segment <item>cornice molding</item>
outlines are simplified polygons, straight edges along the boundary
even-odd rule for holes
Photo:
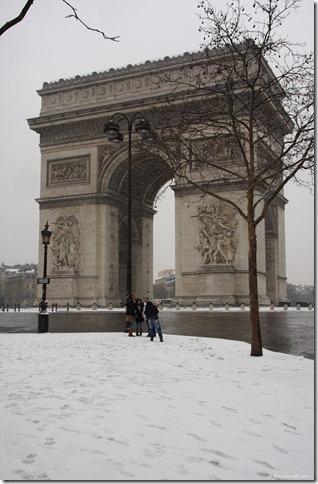
[[[105,193],[107,194],[93,193],[89,193],[85,194],[81,194],[62,196],[55,196],[35,199],[39,205],[41,210],[60,207],[65,207],[95,204],[93,205],[106,204],[126,208],[127,201],[117,194]],[[146,216],[152,216],[158,212],[148,206],[140,206],[137,201],[132,200],[134,204],[133,211],[133,215],[140,215],[141,213]]]

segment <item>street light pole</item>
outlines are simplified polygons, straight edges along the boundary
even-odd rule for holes
[[[42,291],[41,308],[41,312],[45,312],[47,308],[46,294],[47,290],[47,283],[43,283],[42,286]],[[47,258],[48,244],[44,244],[44,259],[43,276],[44,281],[47,277]]]
[[[132,294],[132,145],[131,141],[132,133],[132,119],[128,124],[128,201],[127,199],[128,207],[127,214],[128,218],[127,223],[127,269],[126,290],[127,294]]]
[[[130,117],[123,113],[118,112],[113,115],[110,121],[106,122],[104,126],[104,133],[109,141],[117,143],[123,141],[123,135],[120,131],[119,123],[122,119],[126,121],[128,130],[128,179],[127,202],[128,205],[127,210],[127,256],[126,287],[127,295],[132,293],[132,131],[134,126],[136,132],[141,134],[143,139],[152,139],[152,135],[149,123],[141,113],[133,113]]]
[[[49,225],[47,221],[44,229],[41,231],[42,241],[44,248],[44,255],[43,274],[43,278],[38,278],[38,284],[42,284],[42,296],[40,304],[40,310],[38,316],[38,333],[48,332],[49,322],[49,314],[47,311],[47,304],[46,297],[47,285],[49,282],[47,275],[47,254],[48,246],[50,243],[52,232],[48,230]]]

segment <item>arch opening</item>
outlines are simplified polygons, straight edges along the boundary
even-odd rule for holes
[[[154,239],[153,244],[154,248],[153,252],[154,252],[153,280],[160,279],[165,276],[163,271],[171,271],[175,274],[175,195],[170,182],[167,182],[158,193],[155,206],[157,212],[154,218]],[[164,287],[163,289],[162,294],[166,292]],[[162,281],[163,286],[165,281]]]
[[[158,156],[150,157],[143,152],[133,153],[132,162],[132,278],[133,292],[143,297],[147,294],[152,296],[153,290],[154,219],[156,227],[167,224],[167,218],[171,219],[169,232],[170,244],[172,251],[171,258],[174,264],[174,211],[173,202],[174,194],[169,187],[172,177],[172,173],[168,164]],[[114,197],[119,208],[118,260],[118,283],[120,300],[125,302],[126,294],[127,254],[127,217],[128,195],[128,175],[127,158],[122,157],[114,161],[113,170],[108,169],[108,178],[107,183],[103,182],[105,193]],[[164,249],[167,245],[167,240],[162,230],[156,230],[156,258],[164,258]],[[164,193],[168,190],[170,191],[168,205]],[[161,213],[157,216],[158,208]],[[156,217],[160,217],[158,224]],[[173,243],[170,239],[173,235]]]

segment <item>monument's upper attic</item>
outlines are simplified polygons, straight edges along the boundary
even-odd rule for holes
[[[203,50],[205,51],[194,52],[190,53],[186,52],[180,55],[169,57],[171,56],[166,56],[162,59],[154,60],[146,60],[145,62],[133,65],[131,64],[122,67],[114,68],[101,72],[95,72],[85,75],[77,75],[74,77],[66,79],[62,78],[56,81],[48,82],[44,82],[42,89],[38,90],[39,95],[40,94],[47,91],[53,91],[59,89],[82,84],[87,83],[112,79],[112,78],[143,73],[147,71],[160,69],[175,66],[206,60],[210,57],[212,57],[212,51]],[[213,51],[214,56],[222,50],[217,51]]]
[[[103,118],[108,117],[118,110],[149,110],[166,102],[166,98],[185,96],[189,102],[201,95],[200,86],[204,96],[208,87],[213,96],[213,86],[224,83],[224,66],[229,65],[233,62],[233,54],[240,63],[240,53],[248,52],[251,57],[258,51],[254,42],[248,40],[234,50],[230,46],[212,50],[204,49],[198,52],[188,53],[152,61],[148,60],[141,64],[117,68],[111,68],[104,72],[93,72],[87,75],[78,75],[73,78],[60,80],[53,82],[44,82],[43,87],[37,92],[41,97],[41,109],[40,116],[29,120],[30,127],[38,131],[40,127],[53,123],[65,122],[75,118]],[[269,80],[272,88],[276,90],[274,108],[281,118],[283,124],[289,123],[280,101],[284,94],[279,84],[275,82],[275,76],[265,59],[262,58],[262,75]]]

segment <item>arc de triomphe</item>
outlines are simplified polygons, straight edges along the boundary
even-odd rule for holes
[[[202,53],[190,55],[186,54],[176,57],[108,71],[45,84],[38,92],[42,103],[39,117],[28,120],[31,129],[40,134],[41,164],[40,217],[40,228],[48,221],[53,232],[49,253],[48,270],[50,279],[49,298],[53,302],[90,305],[94,302],[103,306],[125,300],[126,269],[127,179],[127,146],[125,142],[115,146],[106,141],[103,131],[104,122],[115,112],[133,113],[137,111],[150,112],[154,107],[162,105],[168,89],[157,81],[165,70],[170,73],[202,61]],[[234,213],[230,207],[211,199],[199,201],[198,193],[175,186],[176,261],[176,300],[181,302],[248,303],[248,266],[247,233],[244,221]],[[166,162],[159,156],[150,157],[143,151],[141,142],[136,138],[133,142],[132,176],[133,180],[133,292],[142,296],[152,294],[153,272],[153,232],[154,202],[159,191],[171,178],[171,172]],[[258,263],[259,295],[261,303],[276,302],[286,296],[284,212],[285,199],[280,196],[258,231]],[[207,216],[227,223],[226,245],[216,246],[213,254],[204,251],[202,238]],[[39,241],[39,268],[43,267],[43,247]],[[223,186],[224,192],[229,192],[229,186]]]

